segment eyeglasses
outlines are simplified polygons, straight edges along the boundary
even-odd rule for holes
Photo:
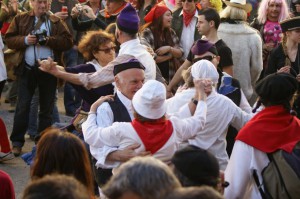
[[[214,55],[210,55],[208,56],[201,57],[199,58],[195,58],[193,59],[193,63],[194,63],[198,62],[196,61],[205,60],[211,61],[218,56]]]
[[[186,1],[190,3],[194,1],[195,0],[180,0],[184,3]]]
[[[102,51],[107,54],[111,52],[112,49],[114,51],[116,47],[117,46],[113,46],[113,47],[102,49],[97,49],[98,51]]]

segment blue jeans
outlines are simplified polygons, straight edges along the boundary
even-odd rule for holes
[[[81,98],[79,95],[71,85],[70,83],[66,82],[64,88],[64,103],[66,114],[69,115],[74,116],[76,111],[79,107],[81,104]],[[67,67],[72,67],[77,65],[78,53],[74,48],[73,48],[65,52],[64,53],[64,60]]]
[[[32,135],[33,136],[37,135],[38,123],[38,115],[39,97],[39,93],[37,88],[32,98],[30,109],[29,118],[28,130],[27,131],[28,135]],[[53,119],[52,120],[52,124],[56,123],[57,122],[59,123],[60,121],[59,114],[57,106],[57,92],[56,92],[54,105],[53,109],[53,113],[52,115]]]
[[[52,115],[57,84],[57,78],[40,70],[36,68],[31,69],[25,68],[21,75],[18,76],[18,97],[12,132],[10,139],[12,142],[13,146],[23,147],[25,140],[24,136],[28,128],[30,107],[33,96],[36,88],[40,89],[39,90],[39,100],[40,108],[39,115],[38,134],[48,127],[52,125]]]

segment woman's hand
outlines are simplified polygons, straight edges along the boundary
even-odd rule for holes
[[[159,48],[155,51],[156,54],[161,56],[162,55],[166,54],[166,53],[170,52],[172,47],[170,46],[163,46]]]
[[[96,113],[98,107],[104,102],[110,100],[112,101],[114,96],[115,95],[108,95],[106,96],[102,96],[95,102],[91,105],[90,112],[94,112]]]
[[[281,68],[276,72],[279,73],[290,73],[291,66],[285,66]]]
[[[55,75],[58,71],[57,67],[55,66],[57,66],[57,62],[54,62],[52,58],[48,57],[48,59],[46,60],[38,60],[39,65],[39,69],[43,71],[44,72],[51,73],[49,74]]]

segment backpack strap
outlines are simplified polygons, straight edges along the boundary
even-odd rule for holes
[[[255,182],[257,186],[259,191],[262,198],[263,199],[267,199],[267,198],[264,191],[262,187],[263,187],[263,184],[260,183],[259,180],[258,176],[257,171],[255,168],[253,171],[253,177]]]

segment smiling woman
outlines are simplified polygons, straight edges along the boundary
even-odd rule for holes
[[[146,23],[141,29],[140,35],[141,43],[147,46],[152,48],[155,52],[154,58],[158,66],[161,71],[164,78],[169,82],[180,65],[179,60],[183,54],[183,50],[179,43],[179,39],[175,32],[171,27],[172,14],[170,10],[166,6],[162,5],[157,5],[152,8],[150,12],[146,15],[144,19]]]

